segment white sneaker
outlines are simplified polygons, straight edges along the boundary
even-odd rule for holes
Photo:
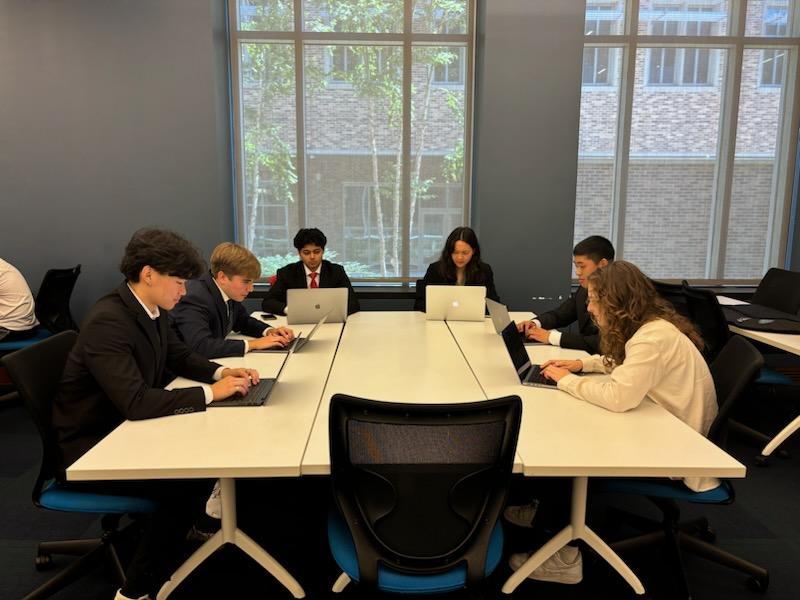
[[[215,484],[215,485],[206,503],[206,514],[211,517],[217,519],[221,519],[221,489],[219,479]]]
[[[531,528],[533,520],[538,508],[539,502],[536,498],[530,504],[511,506],[506,507],[503,514],[505,520],[513,525],[525,528]]]
[[[567,545],[561,548],[530,574],[529,578],[541,581],[569,584],[576,584],[582,581],[582,557],[579,548]],[[515,571],[521,567],[530,557],[531,553],[517,553],[510,556],[509,563],[511,569]]]
[[[121,589],[119,589],[116,594],[114,600],[151,600],[151,597],[149,595],[145,595],[137,598],[130,598],[126,596],[121,593]]]

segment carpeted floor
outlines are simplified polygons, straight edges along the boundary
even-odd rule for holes
[[[800,578],[800,433],[785,446],[795,457],[789,460],[773,459],[769,468],[757,468],[752,460],[758,449],[733,439],[728,450],[748,466],[748,479],[736,482],[737,501],[732,506],[686,506],[684,517],[707,516],[714,527],[719,546],[770,568],[771,580],[767,594],[755,594],[746,588],[744,575],[687,555],[685,560],[695,598],[701,600],[762,598],[784,600],[796,599]],[[40,573],[34,569],[33,559],[38,541],[93,536],[98,533],[98,519],[35,509],[29,497],[40,461],[39,439],[22,406],[14,404],[0,407],[0,515],[0,560],[3,576],[0,580],[0,599],[20,599],[56,571]],[[326,478],[248,483],[240,486],[239,498],[249,506],[240,516],[241,526],[278,559],[303,584],[309,598],[327,598],[329,587],[338,573],[327,551],[324,526],[329,494]],[[173,595],[174,600],[212,598],[292,598],[288,593],[236,549],[223,549],[190,577]],[[573,599],[622,599],[635,597],[629,588],[607,565],[590,551],[584,551],[584,582],[571,586],[526,581],[512,598]],[[659,550],[625,557],[642,580],[650,597],[657,600],[675,597],[670,568]],[[634,533],[613,528],[606,517],[606,506],[615,505],[653,516],[657,513],[644,499],[591,495],[589,523],[608,541]],[[102,568],[53,597],[57,599],[106,600],[113,598],[115,586]],[[760,426],[774,431],[796,414],[800,404],[789,398],[774,403]],[[448,598],[500,597],[499,588],[510,572],[505,561],[484,588],[475,594],[452,594]],[[508,529],[506,552],[527,549],[526,531]],[[353,585],[342,595],[344,600],[358,596]],[[73,559],[55,556],[55,569]],[[369,593],[363,597],[375,598],[380,595]]]

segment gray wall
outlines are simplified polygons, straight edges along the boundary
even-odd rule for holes
[[[585,3],[581,0],[480,0],[479,5],[483,18],[479,19],[476,83],[474,180],[472,220],[480,239],[484,257],[493,267],[499,295],[513,309],[542,309],[557,303],[558,297],[569,294],[576,186],[581,70]],[[536,301],[531,298],[532,290],[552,300]]]
[[[73,298],[73,313],[79,321],[94,301],[122,280],[116,268],[125,243],[136,228],[155,225],[180,231],[207,255],[216,244],[233,237],[233,208],[230,157],[230,130],[224,2],[217,0],[2,0],[0,8],[0,256],[19,267],[35,290],[47,268],[84,265]]]

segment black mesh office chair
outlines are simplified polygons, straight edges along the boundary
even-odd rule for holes
[[[601,480],[593,490],[644,495],[660,509],[663,518],[660,523],[643,517],[615,512],[634,525],[648,532],[640,536],[612,544],[612,548],[619,553],[630,552],[655,543],[665,544],[671,557],[682,598],[692,599],[681,555],[684,550],[749,575],[748,586],[757,591],[765,591],[769,583],[769,575],[767,570],[727,552],[712,544],[716,536],[705,518],[685,523],[679,522],[680,512],[678,501],[707,504],[731,504],[735,499],[734,489],[729,481],[723,480],[720,486],[707,492],[693,492],[681,482],[638,479],[634,480]],[[724,449],[727,438],[728,415],[736,402],[751,383],[763,364],[763,357],[749,342],[740,336],[732,336],[710,367],[716,388],[719,411],[709,431],[708,438]]]
[[[399,593],[441,593],[477,583],[493,571],[502,555],[502,527],[497,519],[505,501],[514,458],[521,414],[521,400],[516,396],[465,404],[425,405],[376,402],[338,394],[331,399],[329,427],[330,433],[331,477],[336,507],[329,520],[329,546],[343,574],[333,587],[335,593],[341,591],[351,579],[361,586]]]
[[[80,557],[22,600],[38,600],[49,597],[81,576],[95,569],[98,563],[105,562],[110,566],[119,583],[124,582],[124,573],[114,545],[118,535],[117,526],[122,515],[151,513],[156,505],[149,500],[132,497],[80,492],[64,488],[55,480],[58,450],[51,423],[52,399],[57,390],[67,357],[77,338],[77,332],[67,331],[50,337],[38,343],[2,357],[2,362],[6,367],[40,434],[43,450],[40,472],[33,489],[32,498],[35,506],[52,510],[103,515],[101,521],[103,532],[102,538],[43,542],[39,544],[35,561],[37,569],[48,568],[52,563],[52,554],[80,555]]]
[[[45,273],[35,299],[35,309],[36,317],[42,325],[54,333],[70,330],[78,331],[78,326],[70,313],[70,300],[76,282],[82,267],[79,263],[76,267],[67,269],[50,269]]]

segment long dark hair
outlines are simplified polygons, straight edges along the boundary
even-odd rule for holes
[[[452,259],[452,254],[455,249],[455,242],[461,241],[469,245],[473,251],[473,255],[470,261],[465,267],[465,285],[483,284],[485,276],[483,264],[480,253],[480,248],[476,233],[469,227],[457,227],[448,236],[439,261],[439,267],[440,275],[447,280],[455,281],[457,278],[456,267]]]

